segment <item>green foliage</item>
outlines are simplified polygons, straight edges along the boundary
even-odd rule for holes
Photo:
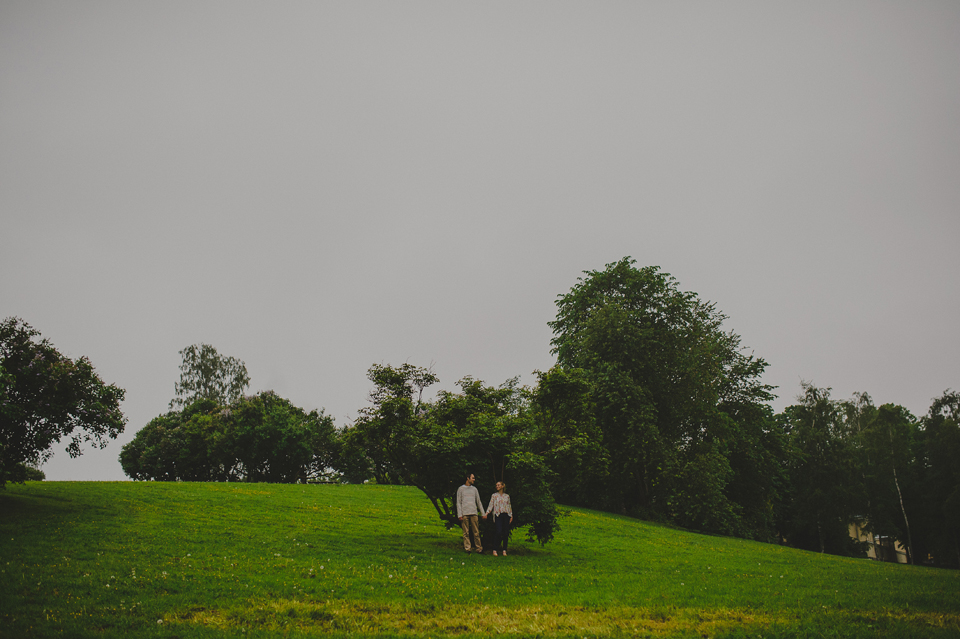
[[[227,405],[239,399],[250,380],[244,363],[240,359],[220,355],[213,346],[206,344],[190,345],[178,353],[182,356],[180,381],[175,384],[175,397],[170,403],[170,409],[177,407],[183,408],[201,399],[211,400],[220,405]]]
[[[743,352],[738,335],[721,330],[725,317],[710,303],[703,302],[693,293],[680,291],[675,280],[655,267],[635,268],[633,259],[625,258],[601,271],[588,271],[568,293],[559,297],[552,343],[560,368],[587,381],[591,390],[587,399],[582,390],[568,394],[569,409],[558,409],[556,401],[545,395],[551,406],[541,414],[549,421],[551,414],[578,414],[570,428],[594,429],[588,438],[601,447],[588,453],[601,463],[574,494],[564,494],[575,503],[598,505],[610,510],[672,520],[697,529],[765,538],[771,536],[771,503],[776,498],[778,475],[764,473],[776,464],[777,441],[765,435],[774,429],[770,413],[763,404],[771,399],[770,387],[758,381],[767,363]],[[755,499],[744,490],[747,477],[761,497]],[[585,418],[584,406],[592,407],[593,419]]]
[[[27,481],[44,481],[46,478],[45,474],[43,471],[31,466],[26,466],[24,470],[25,477]]]
[[[90,442],[101,448],[123,431],[126,420],[119,409],[125,391],[114,385],[107,385],[100,378],[87,358],[72,360],[64,356],[46,339],[37,340],[40,333],[18,318],[12,317],[0,322],[0,488],[8,482],[22,482],[28,478],[27,466],[43,464],[53,453],[51,447],[65,437],[70,437],[66,450],[72,458],[81,455],[83,443]]]
[[[306,412],[270,391],[253,396],[240,398],[228,406],[220,406],[210,399],[201,399],[180,411],[172,411],[151,421],[121,450],[120,461],[125,473],[136,480],[179,481],[236,481],[289,483],[326,478],[337,461],[336,434],[332,419],[318,411]]]
[[[26,481],[44,481],[46,477],[44,472],[32,466],[25,464],[21,464],[9,474],[9,480],[18,483],[22,483]]]
[[[948,390],[933,402],[929,411],[923,420],[922,449],[924,468],[923,495],[921,501],[923,509],[918,518],[922,523],[921,543],[939,564],[960,568],[960,463],[960,393]],[[919,556],[923,558],[928,553],[920,552]]]
[[[365,432],[361,429],[349,427],[337,432],[338,459],[336,465],[336,469],[342,482],[354,484],[364,483],[374,478],[374,471],[372,462],[367,453],[367,446]]]
[[[863,638],[956,637],[960,630],[960,581],[956,572],[827,556],[738,539],[700,535],[602,512],[571,508],[562,531],[548,546],[516,540],[508,557],[464,555],[458,532],[446,531],[418,489],[396,486],[103,482],[46,482],[9,487],[0,497],[0,634],[4,637],[192,638],[205,637],[486,637],[497,635],[550,638],[644,636],[667,637],[859,637]]]
[[[808,383],[803,383],[804,394],[798,398],[802,403],[788,407],[779,417],[783,429],[789,439],[792,453],[788,458],[790,487],[780,523],[780,530],[790,544],[800,548],[835,554],[862,556],[865,550],[854,543],[848,532],[848,525],[864,514],[859,510],[864,503],[863,485],[855,464],[856,456],[851,441],[844,436],[843,410],[839,403],[830,399],[830,389],[822,389]]]
[[[602,444],[602,433],[597,422],[593,388],[585,371],[581,369],[564,369],[556,365],[545,373],[537,371],[538,381],[531,394],[530,417],[533,426],[532,441],[533,449],[540,452],[553,477],[551,484],[553,493],[561,503],[588,503],[592,495],[602,491],[609,472],[609,456]]]
[[[728,461],[716,441],[698,442],[688,454],[678,458],[679,466],[669,468],[666,474],[672,484],[667,501],[668,512],[673,520],[681,525],[708,530],[736,530],[740,527],[737,518],[737,506],[728,499],[724,491],[731,478],[732,470]]]
[[[382,484],[404,483],[416,485],[413,476],[422,466],[429,465],[429,460],[424,459],[426,452],[419,444],[424,431],[424,424],[420,418],[426,409],[422,396],[425,389],[438,381],[437,377],[427,369],[407,364],[397,367],[374,365],[368,371],[368,378],[374,385],[370,398],[372,406],[362,409],[359,418],[354,426],[355,432],[345,435],[347,443],[354,442],[360,445],[368,459],[377,483]]]
[[[223,445],[224,439],[224,426],[221,420],[220,408],[213,400],[200,400],[179,411],[171,411],[152,420],[137,433],[133,440],[123,446],[119,459],[124,472],[134,480],[175,481],[226,481],[231,479],[231,471],[235,465],[228,463]]]
[[[907,505],[916,506],[921,498],[919,460],[916,456],[919,434],[919,423],[905,408],[891,404],[884,404],[870,414],[871,419],[867,420],[860,437],[862,443],[867,495],[868,529],[883,535],[897,538],[907,550],[909,559],[913,562],[912,537]]]
[[[955,463],[960,453],[960,428],[956,419],[960,410],[960,395],[948,391],[934,402],[928,415],[919,421],[904,407],[892,404],[874,405],[868,393],[855,393],[849,401],[831,400],[829,391],[804,382],[799,404],[787,407],[777,418],[788,444],[783,456],[787,470],[787,482],[777,509],[778,529],[793,546],[831,553],[861,555],[871,543],[895,541],[904,547],[908,562],[960,567],[960,474]],[[854,522],[869,535],[869,543],[855,543],[848,537],[847,526]]]
[[[495,490],[495,481],[502,480],[507,483],[514,513],[513,529],[526,528],[528,538],[547,544],[559,529],[558,514],[551,488],[552,476],[544,458],[531,443],[531,422],[526,410],[524,391],[516,387],[516,378],[498,387],[485,386],[482,382],[467,377],[458,382],[460,393],[441,391],[424,420],[429,430],[427,454],[421,460],[439,509],[452,523],[455,512],[454,494],[468,472],[475,474],[477,488],[485,504]],[[493,522],[487,521],[482,532],[488,532]]]
[[[430,499],[440,518],[452,526],[456,524],[455,493],[467,474],[474,473],[481,496],[493,494],[495,482],[502,478],[507,481],[515,511],[514,528],[526,528],[528,535],[543,543],[549,541],[558,527],[558,515],[550,487],[550,474],[544,459],[531,448],[530,420],[526,412],[524,394],[514,379],[495,389],[468,377],[458,382],[461,393],[441,391],[434,403],[422,401],[422,392],[437,379],[429,370],[406,364],[400,367],[374,365],[367,375],[376,386],[371,394],[372,406],[364,410],[354,425],[343,434],[345,441],[362,446],[379,483],[403,483],[416,486]]]
[[[738,534],[750,538],[765,541],[776,541],[777,521],[789,483],[788,470],[791,452],[787,438],[777,423],[770,405],[751,402],[731,403],[723,404],[722,418],[716,422],[717,435],[715,439],[732,470],[723,493],[735,506],[740,521]]]

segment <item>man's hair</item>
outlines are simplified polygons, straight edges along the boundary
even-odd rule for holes
[[[474,475],[474,473],[472,472],[467,472],[465,475],[465,480],[470,478],[470,477]]]

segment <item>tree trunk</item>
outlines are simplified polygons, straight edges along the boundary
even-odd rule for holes
[[[912,536],[909,523],[906,512],[896,470],[896,460],[892,427],[891,425],[888,430],[891,446],[891,463],[895,485],[897,489],[899,501],[907,532],[907,545],[908,563],[913,564],[913,559]]]
[[[908,544],[907,549],[908,559],[908,563],[912,564],[914,563],[913,558],[912,537],[909,523],[905,509],[903,499],[898,480],[895,465],[893,468],[893,474],[901,508],[907,531],[907,538]]]

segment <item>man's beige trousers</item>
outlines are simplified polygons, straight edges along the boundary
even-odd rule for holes
[[[471,542],[470,535],[473,534],[475,541],[475,550],[482,553],[482,548],[479,531],[478,523],[479,519],[479,515],[464,515],[461,520],[461,524],[463,532],[464,551],[471,552]]]

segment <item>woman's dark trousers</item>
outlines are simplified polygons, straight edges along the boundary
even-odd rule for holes
[[[494,550],[501,551],[506,551],[507,547],[510,530],[510,515],[505,513],[495,516],[495,529]]]

